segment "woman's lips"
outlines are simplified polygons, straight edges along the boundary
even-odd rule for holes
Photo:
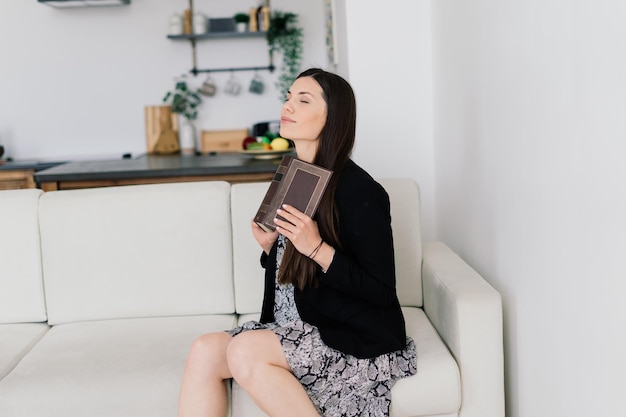
[[[287,117],[281,117],[280,121],[282,122],[280,123],[294,123],[294,120]]]

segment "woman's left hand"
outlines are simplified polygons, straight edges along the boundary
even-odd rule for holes
[[[287,237],[298,251],[306,256],[313,252],[322,240],[320,236],[317,224],[313,219],[292,206],[288,205],[283,205],[283,207],[276,212],[287,221],[277,218],[274,220],[277,227],[277,231]]]

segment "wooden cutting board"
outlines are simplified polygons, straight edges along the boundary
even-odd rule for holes
[[[202,131],[201,136],[201,147],[200,151],[204,154],[212,152],[235,152],[243,150],[243,141],[248,135],[248,129],[236,129],[234,130],[224,130]]]
[[[146,106],[145,110],[147,154],[174,154],[180,152],[180,148],[178,136],[178,118],[176,114],[171,112],[171,107],[167,105],[160,106]]]

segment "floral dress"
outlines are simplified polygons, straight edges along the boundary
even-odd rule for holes
[[[233,336],[245,331],[261,329],[270,329],[276,334],[280,341],[288,363],[293,373],[301,383],[321,415],[328,417],[381,417],[388,416],[391,402],[391,388],[398,379],[415,374],[417,357],[414,341],[408,336],[405,349],[371,358],[361,359],[341,352],[325,345],[317,328],[302,321],[299,316],[294,299],[294,290],[291,284],[283,285],[276,282],[276,291],[274,311],[275,321],[271,323],[262,323],[250,321],[228,332]],[[277,258],[277,276],[285,245],[285,238],[279,234]]]

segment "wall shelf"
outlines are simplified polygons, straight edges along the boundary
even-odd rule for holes
[[[269,65],[267,66],[262,66],[242,67],[222,68],[200,69],[195,68],[189,71],[196,76],[198,73],[206,73],[227,72],[250,71],[254,71],[267,70],[271,72],[275,70],[275,65]]]
[[[215,39],[242,38],[256,38],[265,37],[266,32],[246,32],[226,31],[221,32],[210,32],[203,34],[179,35],[167,35],[168,39],[175,40],[183,40],[188,41],[192,40]]]
[[[214,18],[209,20],[209,28],[215,28],[216,30],[201,34],[166,35],[168,39],[176,41],[186,41],[190,42],[192,53],[192,67],[190,72],[195,76],[201,73],[244,71],[252,71],[267,70],[271,72],[275,70],[272,54],[269,52],[269,62],[267,66],[253,66],[225,68],[213,68],[201,69],[197,68],[197,55],[196,42],[204,40],[244,39],[249,38],[265,39],[267,32],[263,31],[249,32],[239,32],[234,30],[234,21],[230,18]],[[193,15],[193,0],[189,0],[191,15]]]

